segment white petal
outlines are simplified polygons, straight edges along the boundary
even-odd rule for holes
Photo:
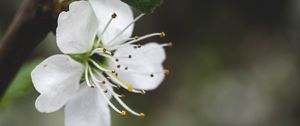
[[[59,17],[58,18],[57,36],[57,42],[58,46],[62,52],[68,54],[79,53],[83,53],[88,51],[91,47],[94,41],[94,38],[96,34],[98,26],[96,17],[91,7],[89,2],[85,1],[79,1],[75,2],[72,2],[69,7],[69,11],[60,13]]]
[[[110,112],[108,106],[108,105],[102,96],[97,90],[97,88],[88,88],[87,86],[83,86],[80,90],[80,91],[76,93],[76,96],[71,99],[66,105],[65,110],[65,125],[68,126],[110,126]]]
[[[166,58],[166,54],[164,48],[160,45],[156,43],[150,43],[145,45],[144,45],[140,48],[135,48],[133,47],[137,45],[130,45],[120,48],[117,49],[114,55],[116,57],[125,57],[121,59],[122,61],[131,62],[145,62],[145,59],[147,62],[160,63],[161,65]],[[133,58],[128,58],[129,55],[133,56],[131,57]]]
[[[117,16],[112,22],[109,26],[102,39],[105,46],[109,41],[110,41],[121,31],[129,24],[134,20],[132,11],[128,5],[124,3],[119,0],[89,0],[94,10],[99,22],[99,33],[102,33],[106,25],[109,21],[111,17],[112,14],[116,12]],[[115,42],[129,38],[132,34],[133,30],[133,25],[132,25],[120,36],[117,38]]]
[[[41,92],[41,96],[37,99],[36,104],[36,108],[41,112],[52,112],[57,110],[62,107],[73,93],[78,89],[81,76],[83,72],[83,65],[75,61],[68,56],[66,55],[55,55],[48,58],[41,63],[32,71],[31,76],[35,88],[40,94]]]
[[[155,43],[150,43],[138,49],[135,49],[131,46],[130,46],[123,48],[118,49],[115,54],[115,57],[125,57],[123,58],[119,58],[119,63],[122,67],[121,68],[117,68],[115,64],[111,63],[110,62],[111,67],[116,70],[122,80],[130,84],[135,88],[137,89],[150,90],[157,88],[159,85],[163,80],[165,76],[163,70],[162,64],[166,57],[165,54],[163,47]],[[128,55],[132,55],[132,58],[128,58]],[[124,67],[128,67],[128,70],[124,70]],[[152,74],[155,76],[151,77],[151,75]]]

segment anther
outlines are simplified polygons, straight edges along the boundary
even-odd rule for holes
[[[121,113],[121,116],[125,117],[123,116],[126,116],[126,111],[122,110],[124,111],[121,111],[120,115]]]
[[[114,70],[112,70],[112,73],[116,73],[116,71]]]
[[[133,86],[132,85],[128,85],[128,91],[132,92],[133,90]]]
[[[92,85],[88,87],[92,88],[96,88]]]
[[[102,49],[104,53],[105,52],[108,51],[104,48]]]
[[[122,65],[117,65],[117,68],[120,68],[121,66]]]
[[[141,46],[143,45],[139,44],[138,43],[137,48],[141,48]]]
[[[128,67],[123,68],[126,70],[128,70]]]
[[[137,40],[141,37],[138,36],[134,36],[134,39]]]
[[[170,70],[168,69],[164,69],[164,73],[165,75],[169,75],[170,74]]]
[[[116,12],[115,14],[114,12],[112,15],[112,18],[116,18],[117,16]]]
[[[139,115],[142,119],[143,117],[144,119],[145,115],[144,113],[140,113]]]
[[[153,79],[154,75],[155,74],[150,74],[150,78],[151,76]]]
[[[173,46],[173,42],[171,42],[167,43],[168,48],[169,47],[172,47]]]
[[[161,32],[160,35],[161,39],[162,38],[166,36],[165,32]]]
[[[132,55],[129,55],[128,58],[132,58]]]
[[[116,62],[119,62],[119,59],[115,59]]]
[[[109,90],[104,90],[104,93],[107,93],[108,91]]]
[[[107,81],[102,81],[102,84],[105,84],[106,82]]]

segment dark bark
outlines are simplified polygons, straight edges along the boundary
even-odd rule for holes
[[[3,96],[4,93],[13,79],[20,67],[31,53],[34,48],[46,37],[49,32],[55,29],[56,25],[56,12],[59,12],[55,8],[55,0],[24,0],[14,19],[10,25],[3,38],[1,42],[0,53],[0,96]]]

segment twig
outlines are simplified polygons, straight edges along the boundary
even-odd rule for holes
[[[31,53],[34,48],[43,40],[50,31],[55,29],[56,25],[56,14],[57,10],[55,10],[55,0],[24,0],[13,21],[10,25],[2,40],[2,44],[0,48],[0,97],[2,96],[14,77],[17,72],[26,59]]]

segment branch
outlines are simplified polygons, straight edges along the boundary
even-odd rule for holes
[[[55,0],[24,0],[21,6],[5,34],[2,40],[2,44],[0,48],[0,98],[4,93],[13,79],[20,67],[31,53],[34,48],[46,37],[48,33],[56,28],[56,20],[57,16],[55,8]]]

